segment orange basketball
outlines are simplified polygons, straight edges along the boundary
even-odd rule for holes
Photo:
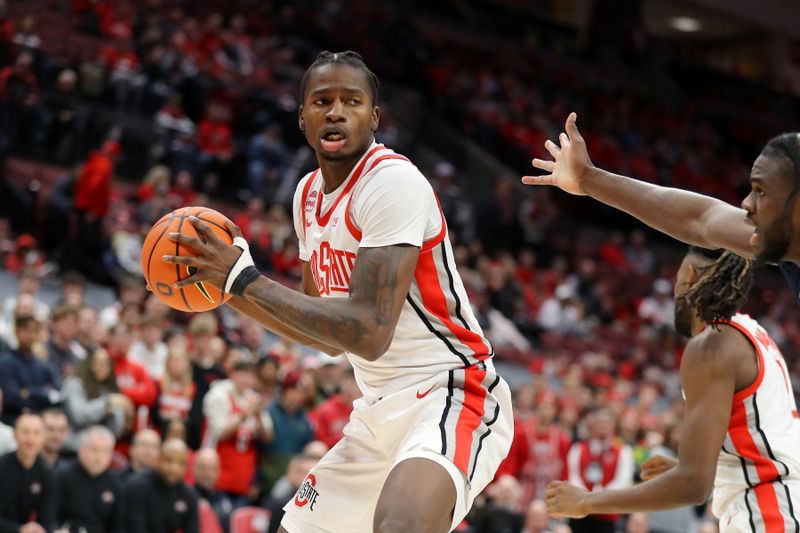
[[[174,288],[173,284],[189,277],[191,267],[164,262],[161,257],[165,255],[180,256],[189,256],[193,255],[190,249],[169,239],[169,233],[181,233],[189,236],[198,237],[196,230],[189,220],[189,216],[194,216],[205,222],[218,237],[228,244],[232,244],[233,238],[225,226],[227,218],[217,211],[203,207],[182,207],[163,217],[153,225],[144,242],[142,249],[142,265],[145,279],[153,292],[162,301],[174,309],[190,312],[199,312],[211,310],[225,303],[230,297],[215,287],[202,283],[182,288]]]

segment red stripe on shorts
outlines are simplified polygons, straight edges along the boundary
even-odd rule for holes
[[[453,463],[467,475],[469,466],[474,432],[479,426],[484,413],[484,402],[487,390],[481,385],[487,372],[476,367],[468,367],[465,371],[464,397],[463,406],[456,425],[456,442]]]

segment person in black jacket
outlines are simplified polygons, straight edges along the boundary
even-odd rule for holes
[[[224,532],[228,533],[231,514],[233,510],[233,503],[229,495],[216,489],[216,483],[219,477],[220,469],[220,461],[216,449],[210,448],[202,448],[195,453],[194,464],[194,474],[195,484],[194,489],[200,501],[204,500],[208,502],[215,514]]]
[[[15,317],[15,330],[19,347],[15,350],[7,350],[0,358],[0,387],[3,391],[5,400],[3,413],[0,417],[0,421],[10,425],[16,420],[17,416],[26,411],[39,412],[48,407],[59,404],[61,400],[59,377],[55,375],[50,366],[33,355],[33,347],[40,333],[41,324],[37,319],[29,314]]]
[[[87,533],[118,533],[123,531],[123,500],[119,477],[114,473],[109,471],[115,443],[115,439],[112,432],[104,426],[92,426],[81,435],[78,451],[78,460],[64,466],[55,472],[55,516],[59,528],[75,533],[83,531]]]
[[[44,443],[44,423],[39,415],[27,413],[18,417],[15,426],[14,435],[18,445],[17,450],[0,457],[0,533],[45,533],[51,530],[54,522],[53,503],[52,472],[39,455]]]
[[[157,469],[144,471],[129,478],[125,486],[126,530],[132,533],[198,533],[199,528],[197,495],[183,481],[185,476],[188,462],[188,448],[185,443],[177,439],[167,439],[162,446]]]

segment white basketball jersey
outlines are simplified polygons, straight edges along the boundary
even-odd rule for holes
[[[783,356],[764,328],[747,315],[737,314],[730,321],[730,325],[746,336],[754,346],[757,354],[758,375],[752,384],[734,395],[729,426],[718,461],[713,496],[713,513],[720,518],[728,506],[742,499],[749,514],[748,522],[757,526],[765,525],[767,531],[783,531],[784,521],[794,532],[796,523],[795,508],[800,502],[793,502],[787,483],[800,479],[800,425],[791,382]]]
[[[371,247],[407,244],[421,247],[418,262],[389,350],[373,363],[352,354],[346,354],[354,368],[359,387],[365,396],[382,396],[426,380],[435,374],[473,365],[491,368],[492,346],[484,336],[471,308],[461,279],[456,269],[444,217],[434,192],[427,180],[408,159],[382,146],[374,143],[355,166],[346,180],[334,191],[324,195],[324,182],[319,168],[306,176],[299,183],[294,198],[294,220],[302,260],[307,261],[320,296],[326,298],[348,297],[350,280],[360,246]]]

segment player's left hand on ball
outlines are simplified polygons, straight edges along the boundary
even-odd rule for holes
[[[554,481],[548,484],[546,491],[546,500],[548,512],[552,517],[559,518],[563,517],[572,518],[583,518],[588,514],[585,510],[584,502],[589,493],[586,489],[572,485],[563,481]]]
[[[175,284],[175,288],[187,287],[203,281],[219,289],[223,288],[227,277],[233,266],[237,261],[242,252],[240,248],[224,242],[202,221],[195,217],[189,217],[189,221],[194,227],[200,238],[190,236],[179,233],[170,233],[169,237],[172,241],[182,244],[191,250],[196,256],[162,256],[165,262],[183,265],[194,271],[191,276]],[[232,223],[226,221],[226,227],[234,238],[243,236],[240,228]]]

